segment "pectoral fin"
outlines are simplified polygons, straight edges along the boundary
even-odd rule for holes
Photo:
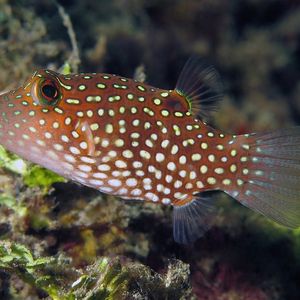
[[[178,79],[175,90],[186,99],[189,105],[189,111],[197,118],[206,119],[210,116],[211,112],[215,110],[218,102],[222,99],[223,95],[223,89],[219,74],[214,68],[205,64],[197,57],[191,57],[187,62],[184,67]]]
[[[83,121],[79,120],[76,125],[75,128],[75,130],[81,138],[83,143],[87,143],[83,145],[85,146],[83,147],[81,147],[82,154],[87,156],[91,156],[91,157],[95,156],[95,144],[93,134],[91,129],[87,121]]]

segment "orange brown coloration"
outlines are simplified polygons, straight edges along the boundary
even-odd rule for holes
[[[221,190],[242,201],[254,193],[249,186],[249,173],[254,173],[254,178],[263,178],[268,170],[264,162],[260,160],[264,143],[260,148],[254,135],[237,136],[225,134],[209,126],[201,120],[201,109],[205,109],[205,102],[210,100],[206,93],[213,91],[215,76],[214,71],[208,70],[197,79],[195,74],[191,77],[192,83],[184,75],[175,90],[169,91],[155,88],[134,80],[108,74],[90,74],[62,75],[46,69],[35,73],[24,86],[1,96],[0,138],[3,145],[9,150],[27,159],[44,166],[68,178],[107,193],[130,199],[140,199],[174,206],[176,215],[174,219],[174,235],[176,240],[183,243],[194,240],[207,228],[209,211],[207,201],[197,197],[200,191]],[[245,204],[257,210],[261,210],[247,201]],[[197,226],[191,224],[197,216]],[[187,227],[192,227],[190,232],[186,233]],[[277,218],[270,213],[270,217]],[[186,68],[183,73],[188,73]]]
[[[91,74],[63,76],[50,71],[41,71],[33,77],[32,84],[27,85],[26,90],[36,92],[36,81],[43,77],[56,80],[61,89],[62,99],[55,107],[44,107],[36,104],[34,117],[29,115],[32,108],[29,104],[31,96],[21,96],[22,114],[15,117],[16,122],[25,115],[30,126],[23,128],[4,128],[15,133],[14,137],[7,140],[7,148],[12,150],[30,160],[34,160],[37,155],[42,155],[41,160],[47,159],[47,167],[60,173],[57,164],[64,168],[63,175],[84,184],[115,195],[131,198],[140,198],[150,201],[181,205],[191,201],[194,194],[202,190],[225,188],[229,184],[223,184],[226,178],[233,183],[228,186],[236,186],[236,172],[231,173],[218,172],[219,167],[227,171],[232,163],[230,149],[237,149],[240,157],[243,151],[236,142],[229,146],[230,141],[235,141],[234,136],[226,136],[210,128],[202,122],[194,118],[189,111],[187,101],[175,91],[167,91],[153,88],[130,79],[104,74]],[[31,128],[42,129],[40,140]],[[15,108],[12,108],[8,118],[13,119]],[[20,150],[12,149],[17,141]],[[48,114],[53,114],[53,119],[48,118]],[[32,149],[26,154],[22,151]]]

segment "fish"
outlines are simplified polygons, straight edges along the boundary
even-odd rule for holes
[[[209,125],[209,121],[223,96],[223,89],[219,73],[214,68],[193,57],[187,61],[173,90],[157,88],[136,80],[105,73],[83,73],[63,75],[51,70],[38,70],[20,87],[0,95],[0,142],[7,150],[53,171],[68,179],[117,197],[173,206],[173,235],[176,242],[186,244],[194,242],[209,229],[216,214],[216,204],[213,196],[207,196],[208,191],[224,192],[242,204],[289,228],[298,228],[300,223],[300,127],[257,133],[235,135],[226,133]]]

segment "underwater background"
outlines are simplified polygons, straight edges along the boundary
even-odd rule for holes
[[[65,180],[57,175],[22,160],[0,148],[0,299],[124,299],[277,300],[300,300],[300,230],[288,230],[249,210],[223,194],[219,195],[218,215],[211,230],[194,244],[186,247],[173,242],[171,209],[157,205],[124,201]],[[224,86],[224,99],[211,125],[230,133],[242,133],[289,127],[300,123],[300,1],[294,0],[113,0],[59,1],[60,6],[49,0],[0,0],[0,92],[20,85],[36,69],[47,68],[66,71],[68,61],[73,71],[115,73],[126,77],[145,78],[147,83],[160,88],[172,89],[186,60],[192,55],[197,55],[220,71]]]

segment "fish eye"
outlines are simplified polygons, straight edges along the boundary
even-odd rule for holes
[[[58,84],[56,80],[52,76],[47,78],[42,77],[33,84],[32,89],[32,96],[35,103],[40,105],[47,106],[55,106],[61,98],[62,94]]]
[[[59,90],[57,85],[56,82],[50,79],[45,79],[47,80],[42,81],[40,85],[40,93],[41,99],[42,104],[51,105],[53,105],[52,106],[56,104],[60,97],[60,90]]]
[[[59,92],[56,86],[51,82],[44,82],[41,88],[42,95],[46,98],[51,99],[57,100],[56,99],[58,98],[59,94]]]

